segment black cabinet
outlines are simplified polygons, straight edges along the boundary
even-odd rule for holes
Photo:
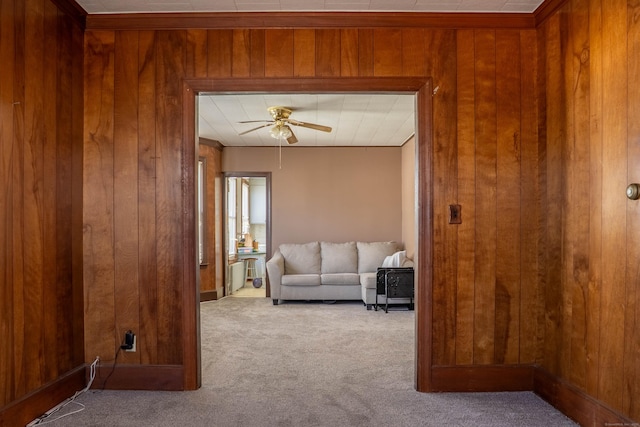
[[[410,298],[409,309],[413,311],[414,285],[414,270],[412,267],[392,268],[384,268],[382,267],[377,269],[376,278],[376,296],[375,309],[377,312],[378,304],[378,295],[386,295],[385,308],[385,312],[388,312],[389,299]]]

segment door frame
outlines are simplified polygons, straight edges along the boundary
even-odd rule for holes
[[[431,391],[432,339],[433,213],[433,147],[432,136],[433,130],[432,79],[420,77],[393,77],[333,78],[260,78],[184,79],[183,84],[183,142],[182,146],[183,226],[183,274],[182,317],[183,378],[184,389],[191,390],[199,388],[201,384],[199,288],[199,277],[197,273],[196,198],[195,178],[197,169],[196,100],[199,93],[264,93],[273,92],[275,87],[281,93],[358,93],[407,93],[416,95],[416,190],[416,237],[415,269],[416,273],[415,305],[416,315],[415,335],[416,339],[415,376],[415,387],[417,391],[426,392]]]
[[[270,259],[272,251],[271,250],[271,194],[272,172],[241,172],[236,171],[228,172],[223,171],[224,183],[224,195],[222,203],[223,213],[223,229],[224,249],[222,254],[215,255],[222,257],[223,265],[225,265],[224,273],[225,289],[225,297],[226,295],[226,288],[228,268],[228,243],[229,239],[228,232],[227,197],[228,188],[227,183],[227,178],[241,178],[245,177],[254,178],[265,178],[266,182],[266,241],[265,260]],[[266,283],[266,297],[270,297],[270,286],[267,278]]]

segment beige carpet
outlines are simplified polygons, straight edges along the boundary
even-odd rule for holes
[[[490,427],[501,426],[576,426],[571,421],[532,393],[425,394],[414,391],[414,329],[415,313],[411,311],[367,311],[361,303],[286,303],[275,306],[266,298],[225,298],[201,304],[203,388],[193,392],[90,391],[77,399],[87,407],[84,411],[50,424],[54,426],[482,426]]]

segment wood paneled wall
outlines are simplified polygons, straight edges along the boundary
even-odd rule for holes
[[[532,363],[538,360],[539,320],[538,258],[539,194],[537,179],[536,34],[535,30],[459,30],[415,28],[356,29],[304,29],[240,29],[159,31],[91,30],[86,33],[85,226],[86,312],[87,354],[99,354],[109,360],[125,329],[132,328],[139,333],[139,352],[127,361],[133,363],[181,364],[180,354],[168,343],[179,339],[180,277],[176,274],[181,262],[180,191],[181,140],[180,78],[223,78],[286,77],[431,76],[438,90],[434,98],[434,272],[434,363],[444,365]],[[448,225],[449,204],[462,204],[463,225]],[[126,180],[113,171],[128,173]]]
[[[82,223],[82,84],[83,30],[74,19],[66,15],[48,0],[7,0],[0,3],[0,234],[0,408],[24,398],[75,369],[83,366]],[[67,396],[52,391],[51,398],[40,401],[34,408],[43,412]],[[0,410],[0,425],[30,421],[23,418],[7,421]]]
[[[545,309],[545,341],[542,366],[545,370],[635,420],[640,420],[640,237],[640,202],[628,200],[625,195],[626,185],[640,181],[640,69],[640,24],[637,19],[640,8],[636,3],[613,0],[571,0],[540,27],[541,65],[546,91],[541,94],[541,124],[544,191],[546,195],[545,252],[546,274],[543,278]]]

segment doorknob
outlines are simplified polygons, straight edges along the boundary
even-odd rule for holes
[[[636,200],[640,199],[640,184],[636,183],[632,183],[627,187],[626,192],[627,197],[631,200]]]

